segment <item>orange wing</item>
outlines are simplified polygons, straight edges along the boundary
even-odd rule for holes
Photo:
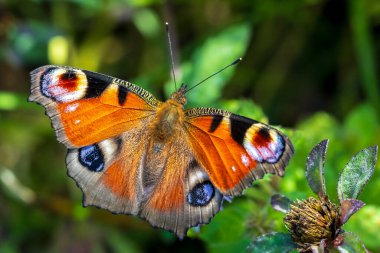
[[[32,91],[29,99],[43,105],[52,121],[58,140],[66,145],[69,149],[66,160],[69,176],[73,178],[84,193],[84,205],[93,205],[105,208],[115,213],[127,213],[141,216],[154,225],[173,231],[180,237],[184,236],[188,228],[200,224],[206,223],[219,211],[223,195],[239,195],[254,179],[262,177],[266,173],[281,175],[293,152],[292,144],[283,134],[264,124],[217,109],[200,108],[185,111],[184,127],[173,127],[172,136],[164,140],[160,136],[156,136],[152,129],[158,121],[157,114],[160,105],[173,106],[173,101],[162,104],[149,93],[141,88],[130,83],[104,75],[68,67],[45,66],[32,71]],[[182,108],[180,123],[184,122]],[[181,96],[181,88],[177,93]]]
[[[262,123],[237,115],[222,110],[207,108],[194,108],[185,112],[186,118],[185,127],[190,138],[190,142],[196,158],[208,174],[212,183],[225,195],[240,195],[245,188],[249,187],[255,179],[262,178],[264,174],[269,173],[282,176],[291,156],[294,152],[292,145],[286,136],[275,129]]]
[[[139,175],[143,166],[148,142],[144,140],[148,139],[148,132],[142,127],[148,123],[147,119],[143,119],[137,126],[137,130],[128,131],[117,137],[104,140],[100,142],[77,149],[69,149],[66,159],[66,163],[68,168],[68,175],[73,178],[83,193],[83,205],[88,206],[90,205],[104,208],[114,213],[118,213],[138,215],[141,208],[142,185],[139,179]]]
[[[183,128],[173,136],[173,141],[161,144],[160,145],[161,152],[155,152],[153,146],[158,144],[152,138],[148,150],[145,167],[142,171],[142,179],[141,184],[145,190],[143,196],[146,196],[140,215],[154,225],[175,232],[181,239],[185,236],[188,229],[196,225],[208,223],[211,219],[220,209],[222,201],[222,196],[218,190],[212,185],[209,178],[203,169],[196,160],[186,137]]]
[[[161,102],[157,101],[151,94],[139,87],[128,82],[93,72],[68,67],[48,66],[43,66],[31,72],[32,85],[29,100],[37,102],[45,107],[47,115],[51,118],[58,140],[69,148],[66,160],[69,176],[74,179],[83,192],[83,202],[84,206],[93,205],[107,209],[115,213],[125,213],[137,215],[141,208],[141,200],[142,186],[138,178],[143,166],[149,142],[149,130],[148,126],[154,118],[157,107]]]
[[[58,140],[70,148],[86,146],[118,135],[136,127],[136,122],[144,118],[152,116],[155,112],[156,107],[160,102],[155,99],[151,94],[139,87],[128,82],[93,72],[68,67],[48,66],[43,66],[31,72],[32,85],[31,92],[29,99],[43,105],[46,109],[46,113],[52,120],[52,124],[56,132]]]

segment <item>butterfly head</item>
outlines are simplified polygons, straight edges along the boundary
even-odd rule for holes
[[[187,85],[183,83],[177,91],[173,93],[170,97],[170,99],[174,100],[180,104],[184,106],[187,102],[186,96],[185,95],[187,91]]]

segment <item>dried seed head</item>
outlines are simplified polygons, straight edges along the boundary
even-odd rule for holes
[[[316,199],[311,197],[303,201],[298,200],[290,206],[290,210],[284,220],[284,224],[291,234],[295,243],[300,246],[300,252],[309,251],[311,246],[318,246],[322,240],[327,243],[332,242],[339,233],[340,225],[340,212],[339,208],[328,200],[327,196],[324,196],[320,199]]]

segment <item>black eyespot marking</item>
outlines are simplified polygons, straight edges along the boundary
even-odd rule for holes
[[[79,162],[89,170],[95,172],[99,172],[103,170],[104,168],[104,158],[102,153],[98,145],[94,144],[95,145],[86,146],[79,149],[78,156]]]
[[[194,159],[192,160],[191,161],[188,166],[189,171],[190,170],[194,169],[199,166],[198,162]]]
[[[267,140],[271,140],[271,138],[269,133],[269,129],[265,127],[263,127],[259,129],[259,134],[263,139]]]
[[[117,144],[116,154],[120,153],[120,150],[121,152],[123,142],[121,138],[119,137],[120,138],[116,138],[115,140],[116,146]]]
[[[222,121],[223,117],[222,115],[213,115],[212,118],[212,122],[210,126],[209,132],[211,133],[215,131],[219,126]]]
[[[84,70],[81,70],[85,73],[87,80],[87,84],[88,82],[86,93],[84,97],[85,98],[92,98],[99,97],[104,91],[112,82],[113,78],[108,76],[88,71]]]
[[[129,92],[127,88],[123,86],[118,86],[118,102],[120,106],[123,106],[125,103],[127,99],[128,93]]]
[[[195,206],[204,206],[208,204],[211,201],[215,194],[215,190],[213,185],[212,185],[210,181],[206,181],[198,184],[188,193],[187,197],[187,201],[190,205]]]
[[[244,138],[247,130],[255,123],[257,123],[258,122],[251,119],[236,115],[232,114],[230,117],[230,129],[232,138],[238,143],[243,146],[244,142]]]
[[[61,79],[65,81],[72,80],[76,79],[77,77],[76,73],[74,73],[76,72],[72,70],[68,70],[60,76]]]

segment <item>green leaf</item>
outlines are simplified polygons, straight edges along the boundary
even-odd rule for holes
[[[343,240],[342,244],[337,247],[338,251],[342,253],[366,253],[368,252],[366,248],[360,239],[355,234],[348,232],[346,232],[342,234],[343,238]]]
[[[266,234],[262,236],[258,237],[252,241],[248,247],[246,252],[249,253],[284,253],[289,252],[296,249],[296,244],[294,244],[290,235],[291,234],[283,233],[269,233],[271,234]]]
[[[223,203],[223,210],[215,216],[209,224],[201,227],[201,232],[198,236],[204,241],[205,241],[208,248],[208,252],[213,253],[227,253],[242,252],[247,246],[250,240],[247,233],[246,222],[250,216],[251,216],[255,206],[244,200],[235,199],[230,203]],[[195,231],[189,230],[193,232]]]
[[[158,32],[162,31],[162,29],[160,29],[160,24],[162,28],[164,25],[163,21],[162,23],[161,21],[161,25],[159,19],[152,10],[148,9],[140,9],[133,14],[133,20],[137,28],[141,33],[147,37],[152,37],[156,36]]]
[[[119,253],[127,252],[132,253],[141,253],[142,251],[137,243],[129,238],[126,237],[116,231],[112,229],[107,229],[107,241],[109,246],[112,251],[112,252]]]
[[[361,104],[353,109],[348,115],[344,121],[343,129],[344,133],[344,139],[347,144],[351,146],[362,147],[374,142],[374,136],[376,136],[379,128],[379,121],[376,110],[371,105],[367,104]]]
[[[343,170],[339,178],[337,189],[339,198],[341,202],[345,199],[357,199],[362,190],[372,175],[374,171],[374,167],[376,163],[377,155],[377,146],[374,146],[364,149],[355,155],[347,164]]]
[[[221,108],[228,111],[247,117],[251,118],[264,123],[268,122],[268,120],[263,111],[261,107],[253,102],[252,100],[240,99],[232,99],[228,100],[220,100],[216,106],[217,108]]]
[[[27,99],[25,95],[11,92],[4,92],[0,91],[0,110],[15,110],[21,108],[25,108],[29,106],[28,102],[27,104]]]
[[[327,147],[328,145],[328,140],[324,140],[316,145],[312,150],[307,158],[306,171],[306,177],[309,185],[312,190],[315,194],[320,195],[318,194],[326,195],[326,190],[324,172],[324,165]]]

